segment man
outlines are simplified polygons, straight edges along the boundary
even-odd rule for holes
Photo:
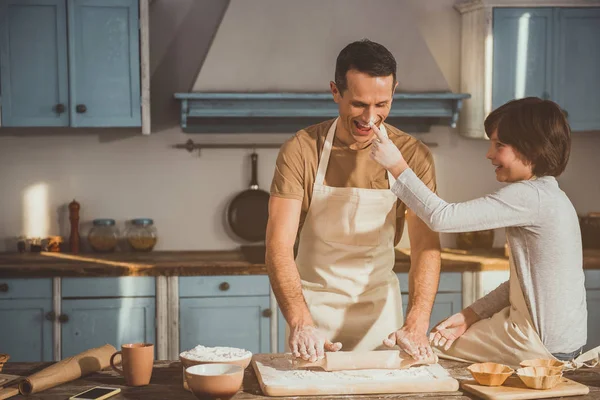
[[[348,44],[340,53],[336,61],[335,82],[330,82],[330,88],[339,109],[339,117],[301,130],[286,142],[279,153],[271,189],[266,245],[266,261],[272,287],[290,329],[288,343],[294,356],[313,361],[322,356],[324,351],[353,350],[371,350],[398,345],[417,360],[431,356],[432,352],[426,336],[440,274],[440,249],[438,236],[402,204],[389,189],[394,180],[382,167],[370,158],[370,145],[375,136],[370,123],[376,124],[398,147],[420,179],[435,192],[435,174],[431,154],[421,142],[384,122],[389,113],[396,85],[396,63],[392,54],[382,45],[366,40]],[[394,246],[400,241],[406,219],[411,243],[410,296],[407,315],[403,325],[402,304],[398,281],[393,270],[395,259]],[[294,261],[294,244],[299,231],[298,255]]]

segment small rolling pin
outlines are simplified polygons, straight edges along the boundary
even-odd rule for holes
[[[414,360],[412,357],[403,351],[397,350],[383,350],[379,351],[370,351],[356,352],[352,351],[342,352],[325,352],[325,357],[312,363],[298,358],[293,361],[294,367],[299,369],[316,368],[320,368],[326,371],[355,370],[368,369],[404,369],[416,365],[434,364],[438,362],[438,357],[434,354],[428,359],[421,361]]]

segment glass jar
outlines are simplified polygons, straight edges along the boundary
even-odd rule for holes
[[[127,230],[125,235],[128,243],[134,251],[151,251],[158,241],[157,230],[152,219],[146,218],[138,218],[130,221],[131,225]]]
[[[115,219],[93,219],[93,226],[88,234],[88,242],[94,251],[105,253],[114,251],[118,243],[119,233],[115,225]]]

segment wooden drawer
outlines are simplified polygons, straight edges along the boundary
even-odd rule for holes
[[[462,292],[462,274],[458,272],[454,272],[452,273],[448,272],[446,273],[441,273],[438,291],[438,293],[449,292]],[[408,294],[409,284],[408,273],[398,273],[397,275],[400,282],[401,294]]]
[[[198,277],[179,277],[179,293],[180,297],[210,297],[233,296],[244,296],[269,295],[269,280],[267,276],[261,275],[253,275],[251,276],[220,276]]]
[[[52,279],[50,278],[31,279],[27,278],[20,279],[0,279],[0,299],[16,299],[20,298],[24,299],[45,298],[52,298]]]
[[[62,278],[62,297],[89,297],[93,298],[98,297],[142,297],[155,296],[155,277],[111,277],[103,278],[99,277],[97,278]]]

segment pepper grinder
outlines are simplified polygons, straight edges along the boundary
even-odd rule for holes
[[[70,237],[70,251],[74,254],[78,254],[79,252],[80,237],[79,232],[79,216],[80,204],[74,200],[69,204],[69,219],[71,224]]]

